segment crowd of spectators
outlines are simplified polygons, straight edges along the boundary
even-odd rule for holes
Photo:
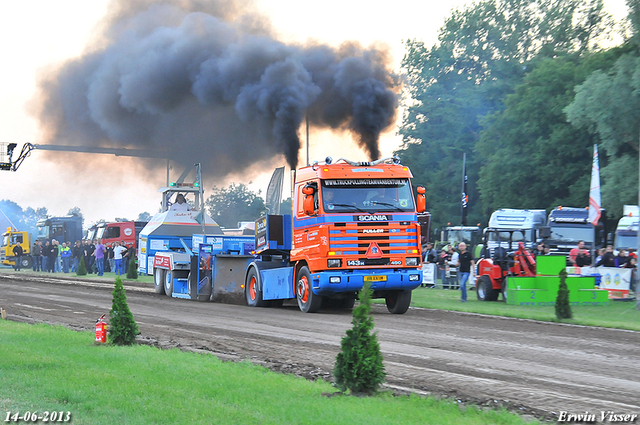
[[[123,241],[104,244],[100,239],[76,241],[73,245],[70,241],[61,243],[55,239],[46,242],[36,241],[33,245],[30,254],[32,258],[32,268],[34,272],[67,273],[77,273],[82,258],[88,274],[96,274],[101,277],[105,272],[112,272],[118,275],[125,274],[131,260],[135,260],[135,249],[132,243],[127,244]],[[21,270],[20,263],[24,253],[18,244],[19,249],[13,249],[16,260],[15,270]]]

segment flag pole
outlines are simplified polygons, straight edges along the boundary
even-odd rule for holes
[[[461,225],[466,227],[467,221],[468,196],[466,192],[467,189],[466,158],[466,153],[463,153],[463,163],[462,182],[462,186],[461,209]]]

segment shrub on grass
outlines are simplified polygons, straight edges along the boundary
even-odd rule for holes
[[[555,311],[557,319],[559,320],[572,318],[572,313],[571,308],[569,302],[569,292],[568,287],[566,283],[567,273],[565,269],[562,269],[559,274],[560,279],[560,283],[557,297],[555,305]]]
[[[136,259],[135,253],[132,258],[129,261],[129,263],[126,276],[127,279],[137,279],[138,277]]]
[[[76,273],[78,276],[82,276],[87,275],[87,271],[84,259],[84,256],[82,256],[79,261],[78,269]]]
[[[122,279],[118,276],[115,281],[115,287],[113,294],[112,308],[110,311],[110,327],[108,331],[109,337],[111,342],[116,345],[130,345],[135,342],[135,338],[139,331],[136,323],[127,303],[125,291],[123,286]]]
[[[341,339],[341,351],[337,356],[334,368],[334,375],[337,387],[343,392],[349,389],[353,393],[374,394],[385,379],[383,360],[376,334],[371,332],[375,324],[371,316],[372,294],[370,284],[366,283],[359,294],[360,304],[353,310],[352,329],[346,331],[346,336]]]

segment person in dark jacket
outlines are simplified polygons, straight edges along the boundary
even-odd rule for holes
[[[15,261],[14,270],[19,271],[21,270],[21,266],[22,256],[24,251],[21,245],[20,244],[16,244],[13,248],[13,254],[15,258]]]
[[[602,257],[600,261],[595,265],[597,266],[612,267],[616,267],[615,262],[615,256],[613,252],[613,247],[612,245],[608,245],[605,250],[605,252]]]
[[[42,269],[41,267],[42,263],[42,246],[40,241],[36,241],[33,245],[32,251],[31,253],[33,260],[33,270],[34,272],[43,270]]]

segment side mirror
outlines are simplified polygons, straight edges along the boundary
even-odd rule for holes
[[[417,192],[416,207],[417,213],[421,213],[425,211],[426,209],[426,198],[425,194],[426,190],[423,186],[418,186],[417,188]]]
[[[315,192],[314,188],[310,186],[305,186],[302,190],[304,195],[303,206],[304,213],[308,215],[314,215],[315,211],[314,192]]]

